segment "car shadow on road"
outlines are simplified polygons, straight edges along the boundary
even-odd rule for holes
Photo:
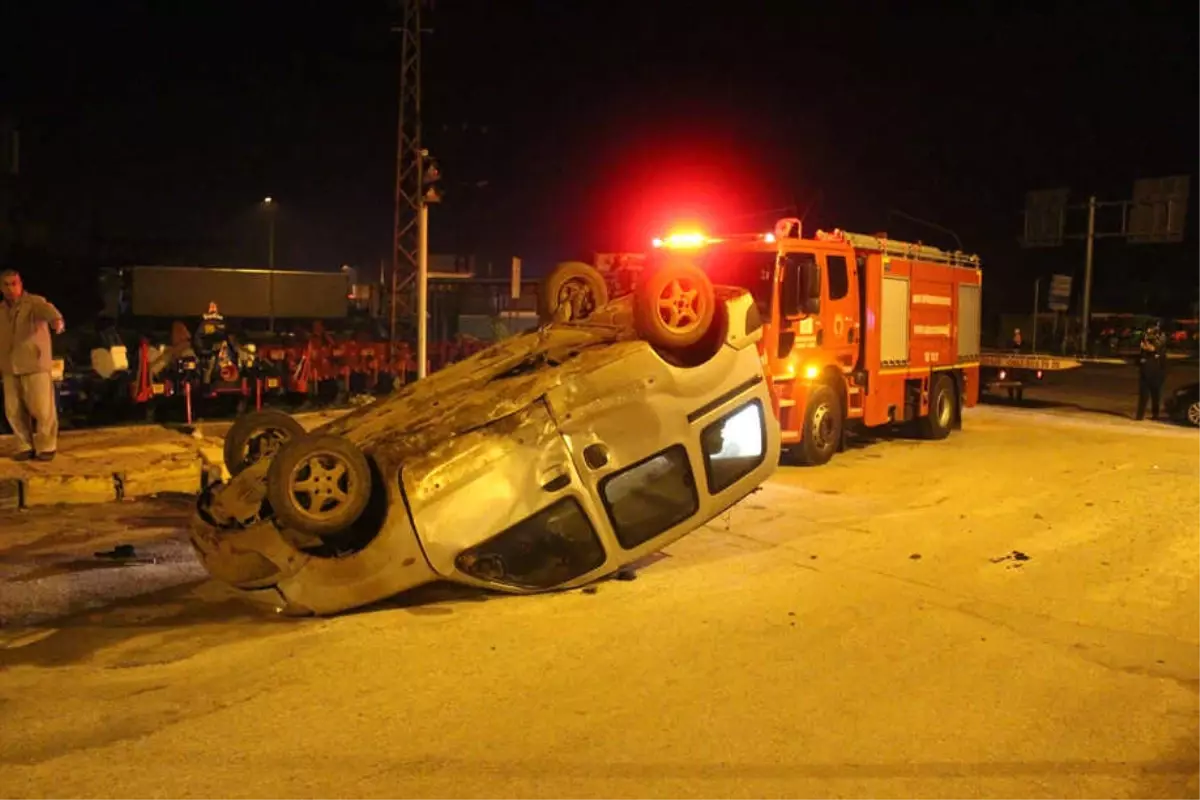
[[[371,613],[386,610],[404,610],[415,615],[434,616],[453,614],[456,606],[475,605],[492,600],[497,601],[514,600],[532,595],[517,595],[483,589],[445,581],[426,584],[370,605],[348,611],[344,615]],[[600,585],[612,581],[636,581],[637,573],[668,557],[664,552],[654,552],[612,574],[602,577],[582,586],[563,589],[552,589],[534,594],[566,594],[578,592],[594,594]]]

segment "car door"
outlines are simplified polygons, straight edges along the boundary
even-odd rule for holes
[[[417,458],[409,460],[401,470],[401,486],[419,538],[429,563],[441,576],[488,584],[511,591],[537,591],[587,579],[604,568],[608,556],[589,515],[590,505],[566,445],[544,401],[539,399],[525,408],[481,428],[454,436]]]

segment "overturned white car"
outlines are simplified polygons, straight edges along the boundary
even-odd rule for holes
[[[761,326],[752,298],[740,289],[714,287],[695,267],[669,265],[637,295],[608,301],[601,278],[583,264],[563,265],[547,280],[546,323],[539,330],[514,337],[310,433],[281,412],[251,413],[237,422],[226,443],[226,460],[234,479],[205,490],[198,502],[191,540],[209,572],[254,600],[290,614],[326,614],[362,606],[429,582],[444,580],[505,592],[526,593],[574,587],[604,577],[685,535],[748,494],[776,469],[781,440],[756,346]]]

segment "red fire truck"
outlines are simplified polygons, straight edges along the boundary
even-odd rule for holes
[[[743,287],[753,295],[764,333],[759,345],[787,448],[802,463],[824,464],[843,446],[847,426],[875,427],[911,421],[925,438],[942,439],[961,424],[961,408],[975,406],[979,395],[980,318],[982,273],[978,256],[837,230],[804,239],[798,219],[779,220],[774,232],[714,237],[693,233],[677,234],[655,241],[634,282],[635,308],[660,309],[664,343],[672,342],[671,325],[679,326],[674,339],[680,346],[688,345],[687,325],[713,311],[713,284]],[[691,312],[679,313],[681,297],[691,298]],[[553,272],[547,279],[547,289],[562,285]],[[580,274],[579,265],[562,265],[566,273]],[[602,275],[596,291],[608,294]]]

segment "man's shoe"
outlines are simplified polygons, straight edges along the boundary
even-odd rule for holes
[[[27,451],[23,451],[11,457],[13,461],[22,462],[31,460],[35,457],[32,449]]]
[[[44,462],[48,462],[53,460],[56,455],[56,451],[48,451],[43,453],[38,453],[35,457],[37,461]]]

